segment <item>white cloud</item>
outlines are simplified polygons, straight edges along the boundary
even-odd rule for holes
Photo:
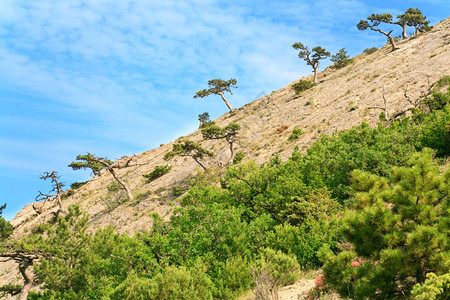
[[[24,109],[40,122],[23,121],[24,126],[32,126],[35,137],[27,139],[25,130],[16,131],[10,123],[2,126],[3,140],[9,140],[9,150],[0,149],[0,156],[9,162],[3,166],[9,170],[29,166],[36,169],[53,164],[62,168],[64,161],[73,160],[74,153],[90,151],[114,157],[143,151],[169,141],[196,128],[198,114],[207,111],[214,117],[227,111],[220,98],[192,99],[195,91],[205,88],[208,80],[214,78],[237,78],[239,89],[229,99],[235,108],[244,105],[262,93],[269,93],[304,75],[311,74],[311,68],[298,58],[292,44],[300,41],[311,47],[321,45],[333,53],[343,47],[355,55],[368,46],[379,46],[385,39],[381,35],[361,33],[356,30],[356,23],[370,14],[375,9],[369,1],[347,0],[305,1],[293,0],[271,1],[218,1],[214,0],[118,1],[0,0],[0,71],[0,92],[21,95]],[[13,122],[20,128],[20,118],[6,110],[0,110],[0,119]],[[7,107],[18,105],[0,94],[0,106]],[[30,162],[40,157],[43,164],[35,165]],[[27,157],[26,164],[20,163],[20,156]],[[26,140],[26,148],[20,145]]]

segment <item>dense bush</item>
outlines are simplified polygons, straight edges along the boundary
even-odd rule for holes
[[[344,218],[343,233],[354,247],[354,251],[343,251],[336,256],[330,251],[324,250],[325,265],[323,269],[327,282],[337,289],[341,295],[359,299],[374,298],[393,298],[408,295],[416,283],[424,283],[428,272],[439,274],[446,274],[450,267],[450,245],[448,241],[448,224],[450,217],[449,195],[450,185],[450,171],[440,176],[439,169],[431,160],[431,155],[429,151],[416,155],[409,161],[410,167],[394,167],[391,180],[360,171],[353,171],[355,211]]]
[[[374,53],[379,49],[375,47],[371,47],[373,48],[367,48],[363,50],[363,53],[367,55],[369,55]]]
[[[307,80],[303,80],[303,79],[298,82],[293,84],[292,87],[296,94],[299,94],[304,91],[311,88],[315,85],[313,82]]]
[[[450,105],[450,75],[448,75],[443,77],[439,80],[433,85],[432,93],[431,97],[427,97],[424,102],[431,111],[443,109],[446,105]]]
[[[294,128],[291,134],[288,139],[291,140],[296,140],[300,138],[300,136],[304,134],[304,131],[300,128]]]
[[[89,181],[85,181],[81,182],[75,182],[70,185],[70,188],[73,189],[77,189],[86,184]]]
[[[149,173],[141,175],[146,178],[147,178],[147,181],[150,182],[156,179],[161,177],[166,174],[169,173],[172,167],[168,165],[163,165],[165,166],[155,166],[155,168]]]

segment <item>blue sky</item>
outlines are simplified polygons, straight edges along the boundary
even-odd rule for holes
[[[125,155],[137,154],[173,140],[196,129],[198,125],[197,115],[207,111],[213,119],[228,111],[219,97],[193,99],[195,92],[206,87],[210,78],[237,79],[239,88],[228,98],[234,107],[239,107],[284,86],[300,77],[311,73],[310,67],[297,57],[297,51],[290,46],[297,41],[311,47],[319,45],[334,53],[344,46],[351,56],[359,54],[364,48],[382,46],[387,39],[375,32],[359,32],[354,25],[374,12],[398,15],[410,7],[421,9],[433,25],[449,16],[450,6],[448,0],[422,1],[362,1],[352,0],[314,1],[292,0],[262,1],[168,0],[163,1],[49,0],[30,1],[20,0],[0,0],[0,204],[7,202],[4,218],[11,219],[26,204],[33,202],[38,190],[47,192],[51,184],[38,178],[45,171],[58,171],[67,185],[75,181],[88,180],[90,172],[74,171],[66,166],[78,155],[89,152],[115,159]],[[400,35],[400,27],[392,27]]]

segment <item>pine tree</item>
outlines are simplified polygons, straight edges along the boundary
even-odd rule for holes
[[[237,139],[237,135],[240,129],[240,124],[232,123],[222,128],[217,125],[213,123],[209,124],[202,129],[202,134],[204,139],[225,139],[229,145],[230,151],[230,157],[228,163],[229,164],[233,163],[234,153],[234,144]]]
[[[164,160],[169,160],[176,156],[180,156],[191,157],[202,167],[202,169],[206,171],[206,167],[200,160],[206,157],[214,157],[214,153],[204,148],[199,144],[187,139],[182,139],[177,141],[173,146],[172,151],[168,152],[164,155]]]
[[[392,51],[398,49],[395,44],[395,41],[391,34],[393,30],[386,32],[378,28],[375,28],[378,26],[382,23],[391,23],[392,21],[392,15],[387,13],[385,14],[373,14],[366,19],[368,20],[360,20],[360,21],[357,25],[358,30],[362,30],[361,31],[369,29],[379,32],[386,36],[388,40],[392,47]]]
[[[231,112],[233,112],[233,108],[225,97],[223,92],[228,92],[232,94],[231,88],[237,88],[236,83],[237,85],[237,80],[235,79],[231,79],[227,81],[225,81],[221,79],[213,79],[208,81],[208,86],[211,88],[207,89],[204,89],[197,92],[194,96],[194,98],[203,98],[208,96],[212,94],[220,95],[222,99],[225,103]]]
[[[319,46],[314,47],[311,51],[305,46],[301,43],[295,43],[291,46],[296,50],[300,50],[298,56],[299,58],[303,59],[308,63],[306,64],[312,66],[314,74],[314,84],[318,84],[318,71],[320,63],[320,59],[321,60],[325,59],[330,56],[330,52],[327,51],[323,48]]]
[[[359,171],[353,172],[355,210],[344,219],[343,235],[352,243],[354,250],[341,252],[336,256],[327,250],[323,251],[326,263],[323,269],[327,281],[343,295],[359,299],[374,298],[393,298],[408,295],[416,283],[424,283],[427,273],[433,272],[439,275],[449,273],[450,263],[449,227],[450,219],[449,195],[450,189],[450,170],[441,176],[438,167],[432,162],[431,153],[428,151],[411,158],[410,167],[400,167],[394,168],[391,180]]]

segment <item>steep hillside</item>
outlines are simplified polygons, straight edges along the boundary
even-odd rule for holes
[[[329,68],[319,74],[320,84],[297,96],[289,85],[242,107],[234,113],[228,113],[215,120],[220,127],[233,122],[240,124],[242,128],[237,150],[246,153],[244,160],[251,159],[261,164],[276,154],[285,161],[297,145],[303,152],[323,134],[329,134],[356,126],[363,122],[375,125],[379,119],[380,110],[372,107],[383,107],[385,98],[389,116],[412,107],[408,100],[417,101],[428,91],[430,84],[436,81],[444,75],[450,74],[450,19],[446,19],[434,27],[431,31],[398,43],[399,49],[391,53],[389,45],[370,55],[362,54],[354,58],[354,62],[347,67],[337,70]],[[167,217],[171,210],[170,201],[176,200],[185,185],[186,180],[199,172],[198,165],[190,158],[177,158],[169,162],[163,160],[163,155],[172,149],[172,143],[157,148],[132,157],[128,167],[118,169],[117,173],[128,182],[136,200],[120,204],[120,192],[114,188],[114,180],[110,174],[104,171],[63,200],[66,206],[76,203],[91,216],[90,227],[97,228],[112,224],[120,231],[132,232],[150,227],[152,222],[149,215],[154,212]],[[14,236],[21,236],[36,225],[54,218],[52,212],[57,210],[56,203],[45,203],[42,214],[38,215],[30,203],[11,222],[15,228]],[[203,141],[199,130],[185,137],[201,143],[204,147],[216,153],[216,158],[205,161],[207,166],[221,167],[230,154],[226,141]],[[153,170],[155,166],[169,164],[173,167],[169,173],[148,184],[142,175]],[[292,141],[288,139],[294,128],[301,128],[305,133],[298,140]],[[127,158],[123,158],[116,163],[124,164]],[[283,126],[283,130],[276,130]],[[312,75],[305,78],[311,79]]]

